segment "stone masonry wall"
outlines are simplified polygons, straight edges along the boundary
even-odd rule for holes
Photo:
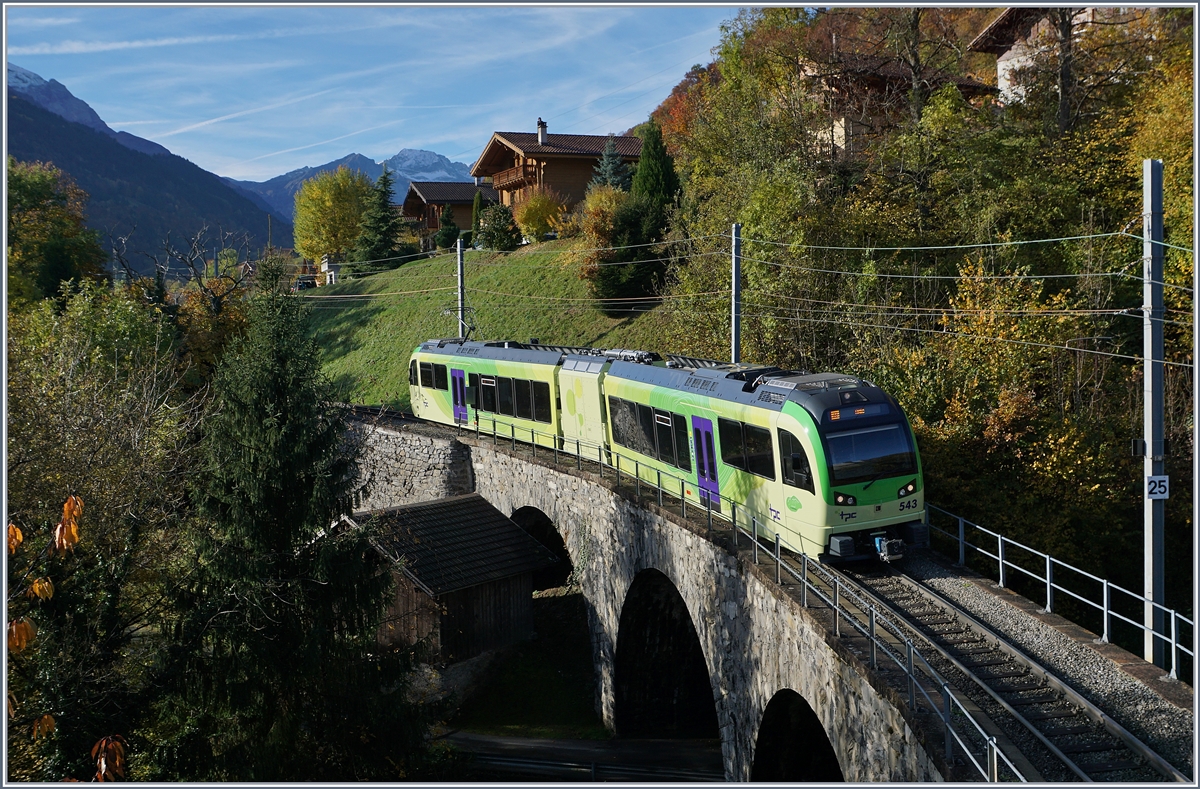
[[[370,483],[367,494],[355,501],[355,510],[379,509],[433,500],[473,492],[474,486],[469,450],[448,432],[418,424],[395,427],[357,423],[353,429],[365,443],[360,469],[360,477]]]
[[[821,720],[848,782],[943,780],[909,724],[895,693],[871,681],[860,662],[838,647],[824,625],[779,588],[757,567],[741,560],[666,513],[636,505],[610,489],[611,480],[553,466],[449,431],[405,427],[397,430],[376,428],[367,435],[368,467],[377,482],[363,508],[382,508],[475,490],[506,515],[529,505],[542,511],[558,528],[579,576],[588,607],[598,685],[598,709],[607,727],[614,724],[614,662],[622,604],[638,572],[652,567],[672,580],[685,602],[699,636],[712,679],[727,780],[749,781],[759,726],[767,704],[777,692],[789,688],[803,697]]]

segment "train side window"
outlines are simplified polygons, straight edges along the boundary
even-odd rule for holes
[[[678,414],[671,414],[676,448],[676,466],[687,472],[691,471],[690,449],[689,448],[687,422],[686,418]]]
[[[411,360],[409,367],[409,381],[410,385],[417,385],[418,381],[417,362],[416,360]]]
[[[726,465],[745,470],[746,468],[745,451],[741,423],[736,421],[718,418],[718,430],[721,449],[721,459]]]
[[[550,397],[550,387],[547,382],[539,381],[533,381],[532,386],[533,408],[533,419],[539,422],[548,423],[552,423],[552,413]]]
[[[514,379],[513,383],[514,387],[514,414],[516,417],[529,420],[533,418],[532,403],[532,397],[530,381],[523,379]]]
[[[654,416],[654,410],[646,405],[639,403],[636,405],[640,427],[639,444],[634,448],[643,454],[653,457],[657,456],[655,435]]]
[[[783,483],[811,492],[815,492],[811,469],[806,452],[798,439],[788,431],[783,429],[778,429],[780,452],[780,462]]]
[[[746,424],[744,430],[746,450],[747,470],[755,474],[771,480],[775,480],[774,456],[770,431],[766,429]]]
[[[614,443],[633,449],[631,436],[640,429],[637,425],[636,409],[634,404],[617,397],[609,397],[609,410],[613,439]]]
[[[514,416],[513,402],[512,379],[505,377],[497,377],[496,380],[498,413],[502,415]]]
[[[434,364],[433,368],[434,376],[434,388],[441,390],[449,390],[449,386],[446,365]]]
[[[699,478],[707,478],[707,467],[704,451],[701,432],[699,428],[694,428],[694,433],[695,449],[697,457],[697,468]]]
[[[433,367],[432,363],[426,362],[420,362],[419,366],[420,376],[420,385],[424,388],[433,388],[434,381],[433,372]]]
[[[676,449],[674,445],[674,434],[671,413],[655,409],[653,412],[658,451],[658,459],[676,466]]]
[[[480,410],[491,413],[495,413],[497,401],[496,386],[496,379],[493,377],[481,377],[480,381],[481,385],[480,389],[482,404]]]
[[[480,386],[479,375],[474,373],[468,373],[468,387],[470,394],[469,400],[468,404],[479,409]]]

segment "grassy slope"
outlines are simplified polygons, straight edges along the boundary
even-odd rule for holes
[[[452,253],[434,259],[414,261],[398,269],[308,292],[313,308],[314,334],[323,350],[325,371],[342,387],[349,402],[408,408],[407,366],[410,353],[422,340],[456,335],[455,259]],[[474,308],[475,339],[528,341],[532,336],[547,344],[658,349],[656,339],[661,333],[660,307],[630,319],[607,317],[588,302],[586,283],[579,278],[579,242],[564,240],[526,247],[512,253],[468,252],[464,263],[468,306]]]

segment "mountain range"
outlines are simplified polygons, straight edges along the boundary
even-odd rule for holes
[[[393,187],[393,203],[402,202],[411,181],[471,181],[467,164],[451,161],[444,156],[430,151],[409,149],[402,149],[398,154],[379,162],[357,153],[350,154],[342,158],[319,166],[300,168],[263,182],[243,181],[225,178],[226,183],[258,196],[270,206],[275,214],[291,221],[293,214],[294,198],[303,182],[321,172],[333,171],[342,166],[359,171],[374,180],[381,174],[385,165],[395,176]]]
[[[356,153],[319,166],[300,168],[263,182],[245,181],[215,175],[176,155],[158,143],[124,132],[113,131],[87,103],[74,96],[65,86],[10,63],[7,67],[8,107],[8,153],[20,161],[48,161],[65,171],[89,194],[88,224],[102,233],[124,234],[137,227],[129,249],[157,250],[168,235],[177,242],[205,227],[246,234],[255,253],[270,240],[276,247],[291,247],[294,197],[303,182],[314,175],[344,165],[377,179],[385,165],[394,173],[393,200],[401,202],[411,181],[470,181],[468,166],[430,151],[406,149],[380,162]]]

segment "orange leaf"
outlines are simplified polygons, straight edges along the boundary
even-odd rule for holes
[[[33,581],[30,587],[26,592],[26,597],[37,597],[44,600],[50,599],[54,593],[54,586],[52,582],[49,578],[40,578]]]
[[[10,522],[7,531],[8,549],[10,554],[15,553],[16,549],[23,541],[23,535],[21,531],[15,524]]]
[[[57,723],[51,714],[44,714],[38,718],[34,724],[32,732],[34,739],[44,738],[54,731]]]
[[[22,651],[34,638],[36,634],[36,628],[31,620],[26,617],[10,623],[8,629],[8,646],[11,651],[16,652]]]
[[[96,759],[97,769],[96,780],[101,782],[118,778],[124,778],[124,738],[120,735],[110,735],[99,740],[93,747],[91,751],[92,758]]]

